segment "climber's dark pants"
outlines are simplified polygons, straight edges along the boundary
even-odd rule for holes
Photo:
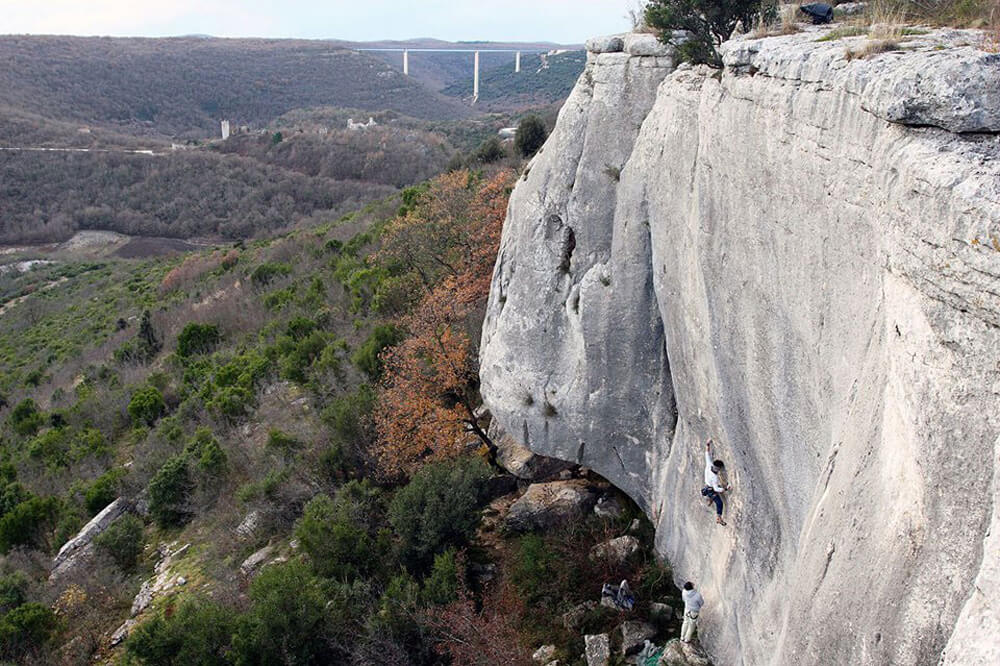
[[[703,493],[708,498],[715,503],[717,515],[721,517],[723,513],[723,501],[721,495],[717,493],[712,489],[707,487]]]

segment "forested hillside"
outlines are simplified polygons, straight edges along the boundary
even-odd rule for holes
[[[594,544],[629,527],[638,510],[614,498],[616,510],[537,534],[498,525],[494,506],[508,506],[517,495],[517,480],[491,468],[493,443],[478,403],[479,329],[514,171],[451,172],[333,222],[263,240],[212,249],[169,260],[60,262],[0,277],[0,420],[0,658],[27,664],[131,663],[433,665],[471,662],[529,664],[535,642],[553,638],[561,655],[581,652],[582,638],[562,625],[561,612],[580,605],[579,628],[603,632],[622,620],[618,611],[590,606],[594,580],[629,577],[649,599],[670,589],[670,577],[648,550],[649,525],[631,528],[648,541],[616,563],[587,556]],[[83,524],[99,513],[103,533],[56,554]]]
[[[218,136],[220,119],[230,119],[234,125],[264,125],[291,109],[323,105],[333,105],[373,110],[393,109],[421,118],[452,119],[472,115],[468,107],[436,93],[371,56],[317,41],[191,38],[141,39],[23,36],[0,36],[0,83],[4,105],[52,119],[116,128],[136,135],[193,137]]]
[[[480,74],[480,93],[477,109],[493,111],[510,111],[562,102],[569,94],[586,65],[586,51],[579,50],[550,54],[522,54],[522,71],[517,74],[509,63],[486,68]],[[459,81],[442,89],[444,94],[460,98],[471,98],[472,90],[471,81]]]

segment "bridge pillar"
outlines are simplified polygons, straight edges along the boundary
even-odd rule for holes
[[[403,52],[403,71],[404,75],[409,75],[408,57],[408,50],[404,49]]]
[[[515,73],[520,73],[521,69],[521,51],[517,51],[515,59]]]
[[[473,102],[474,105],[478,100],[479,94],[479,78],[480,56],[480,52],[476,50],[474,57],[474,79]]]

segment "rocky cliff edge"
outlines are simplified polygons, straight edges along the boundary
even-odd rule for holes
[[[675,66],[670,53],[647,35],[627,35],[590,41],[587,68],[561,112],[556,129],[513,193],[483,333],[482,380],[485,401],[504,430],[537,452],[591,466],[634,497],[658,526],[657,544],[681,578],[696,580],[708,600],[701,621],[702,638],[718,664],[990,664],[1000,662],[1000,514],[1000,138],[1000,55],[984,52],[974,31],[937,31],[908,37],[900,50],[859,59],[850,54],[866,37],[821,41],[828,27],[780,37],[735,40],[724,45],[724,71]],[[728,466],[735,491],[727,499],[727,527],[718,526],[700,496],[704,440],[711,435]]]

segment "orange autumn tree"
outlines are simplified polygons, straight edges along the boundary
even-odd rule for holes
[[[402,343],[382,353],[384,372],[375,414],[378,454],[383,472],[389,475],[412,472],[422,461],[456,455],[472,435],[492,450],[493,446],[474,413],[478,403],[478,333],[487,296],[509,195],[516,175],[506,170],[486,179],[463,170],[437,177],[415,206],[387,227],[378,261],[417,278],[409,282],[415,307],[396,322],[410,334]]]

